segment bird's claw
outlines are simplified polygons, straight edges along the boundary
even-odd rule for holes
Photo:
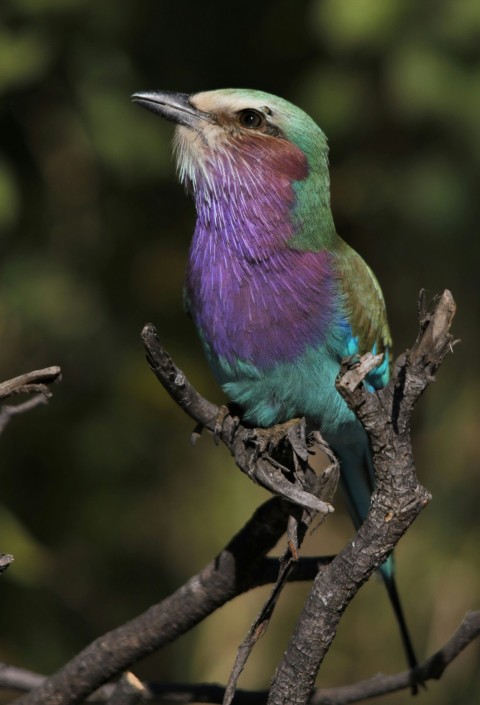
[[[303,419],[295,418],[281,424],[277,424],[268,428],[254,428],[248,440],[255,445],[255,456],[256,458],[265,453],[270,455],[274,449],[278,447],[283,440],[287,439],[290,443],[294,452],[302,458],[305,456],[306,452],[305,446],[299,438],[299,429],[304,428],[300,433],[301,438],[305,439],[304,427],[304,423]]]
[[[214,421],[213,435],[214,443],[218,446],[223,429],[224,423],[229,414],[229,410],[226,405],[222,405],[219,407],[219,411]]]
[[[229,436],[228,441],[231,443],[240,424],[240,420],[239,417],[232,413],[230,408],[225,405],[220,405],[218,413],[214,421],[213,436],[215,444],[219,445],[220,440],[225,430],[225,423],[227,419],[231,419],[231,424],[229,430],[228,428]]]

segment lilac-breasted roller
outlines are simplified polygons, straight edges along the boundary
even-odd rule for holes
[[[339,458],[342,482],[356,527],[360,525],[368,512],[374,479],[370,447],[364,430],[334,386],[342,358],[371,351],[384,353],[383,363],[369,374],[364,383],[372,391],[385,385],[389,377],[389,353],[391,342],[382,292],[374,274],[360,256],[337,235],[331,212],[327,140],[321,129],[306,113],[281,98],[257,90],[224,89],[190,95],[161,91],[134,94],[133,100],[176,124],[175,147],[180,178],[195,199],[197,218],[187,266],[185,293],[186,306],[194,321],[213,373],[228,396],[243,410],[243,418],[255,426],[266,427],[303,415],[311,428],[318,428]],[[414,668],[416,661],[397,594],[391,557],[380,567],[399,625],[409,665]]]

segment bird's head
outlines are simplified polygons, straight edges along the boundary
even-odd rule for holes
[[[276,178],[286,178],[291,181],[304,179],[311,172],[322,172],[328,179],[327,144],[324,133],[305,112],[282,98],[261,91],[242,89],[223,89],[197,93],[192,95],[163,91],[156,91],[133,94],[133,100],[153,112],[177,124],[175,142],[180,178],[195,189],[196,184],[203,178],[210,182],[229,165],[232,170],[239,172],[261,164],[264,170],[271,170]]]
[[[133,94],[134,101],[177,125],[174,142],[180,179],[193,193],[197,207],[198,223],[219,223],[223,229],[229,223],[244,223],[243,233],[255,231],[257,241],[264,236],[302,248],[310,248],[314,239],[326,242],[335,233],[330,207],[327,139],[320,128],[305,112],[282,98],[261,91],[242,89],[223,89],[192,94],[158,91]]]

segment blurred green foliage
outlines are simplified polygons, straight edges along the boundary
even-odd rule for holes
[[[298,0],[268,0],[252,8],[211,1],[118,3],[113,0],[1,0],[0,21],[0,379],[51,364],[61,364],[64,378],[49,406],[13,421],[1,439],[0,549],[17,559],[0,583],[0,660],[39,670],[55,670],[88,641],[160,600],[215,554],[266,495],[234,470],[230,459],[206,437],[194,450],[188,442],[191,425],[161,390],[145,364],[138,332],[151,319],[176,360],[205,395],[222,399],[203,360],[192,326],[182,311],[180,287],[195,211],[176,182],[170,152],[171,127],[129,103],[132,91],[157,88],[187,91],[243,85],[278,93],[304,107],[326,131],[331,145],[332,203],[339,232],[369,261],[384,287],[397,351],[410,344],[415,336],[416,296],[422,286],[432,295],[449,286],[460,305],[455,332],[462,340],[417,411],[415,437],[419,475],[435,498],[398,548],[399,583],[420,657],[442,645],[468,609],[479,608],[479,379],[476,348],[479,344],[480,5],[477,0]],[[321,674],[320,684],[343,684],[376,672],[403,669],[403,654],[382,586],[373,579],[349,608]],[[145,660],[136,670],[141,677],[225,681],[234,653],[263,597],[258,591],[237,601],[168,649]],[[270,630],[247,669],[244,686],[266,687],[308,587],[289,587]],[[422,703],[475,705],[480,689],[479,644],[467,650],[442,680],[420,696]],[[353,529],[341,510],[307,541],[309,553],[339,550]],[[378,699],[378,703],[402,703],[406,694]]]

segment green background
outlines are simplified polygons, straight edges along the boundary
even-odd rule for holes
[[[171,155],[172,126],[130,103],[131,92],[159,88],[186,92],[233,86],[257,88],[282,95],[309,111],[329,136],[331,151],[332,204],[338,232],[366,258],[382,283],[397,353],[413,343],[416,333],[416,298],[422,286],[432,295],[449,287],[459,306],[454,332],[462,340],[415,411],[414,441],[419,475],[434,497],[397,550],[399,584],[419,657],[427,656],[446,641],[467,610],[480,607],[479,532],[479,327],[480,5],[477,0],[279,0],[236,5],[218,1],[1,0],[0,19],[0,380],[54,363],[62,366],[63,379],[49,405],[13,421],[1,438],[0,550],[15,554],[15,562],[0,581],[0,660],[44,672],[53,671],[93,638],[128,619],[171,592],[214,555],[267,495],[235,469],[227,453],[205,436],[194,450],[188,443],[192,425],[163,392],[146,365],[139,334],[144,322],[154,322],[166,347],[200,390],[215,401],[223,399],[206,367],[192,324],[181,310],[182,280],[195,211],[176,180]],[[345,684],[375,673],[403,670],[404,658],[382,583],[372,579],[349,608],[319,677],[319,685]],[[239,599],[167,649],[144,660],[134,672],[158,680],[225,682],[237,647],[266,593],[257,591]],[[257,649],[242,679],[243,687],[267,687],[308,587],[288,587],[269,631]],[[417,699],[426,705],[474,705],[480,689],[480,644],[471,646],[436,684]],[[338,498],[338,512],[307,541],[308,553],[338,551],[353,531]],[[375,702],[404,704],[409,695],[402,693]]]

